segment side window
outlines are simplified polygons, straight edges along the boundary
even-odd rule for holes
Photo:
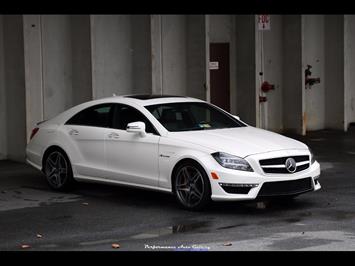
[[[188,106],[186,106],[182,105],[177,107],[171,106],[160,106],[153,111],[152,112],[152,113],[155,117],[161,123],[170,131],[177,131],[182,128],[191,128],[195,127],[196,122],[194,121],[194,117],[192,117],[191,113]]]
[[[117,129],[124,130],[126,130],[127,124],[140,121],[145,123],[146,127],[146,132],[148,133],[152,133],[156,135],[159,135],[152,124],[151,123],[141,112],[132,107],[125,105],[116,105],[116,109],[113,122],[113,127]]]
[[[73,125],[91,126],[96,127],[110,127],[111,125],[111,119],[112,115],[111,114],[113,109],[112,104],[100,104],[102,105],[98,105],[91,107],[79,112],[66,122],[66,124]]]

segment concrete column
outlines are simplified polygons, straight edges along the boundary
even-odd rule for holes
[[[237,112],[238,108],[237,107],[237,72],[236,68],[237,62],[236,42],[238,41],[236,38],[236,17],[235,15],[231,15],[231,26],[230,30],[231,34],[230,47],[230,96],[230,110],[232,114],[238,115]]]
[[[24,52],[25,72],[26,103],[26,123],[27,139],[28,141],[32,129],[36,124],[38,122],[44,120],[43,92],[42,57],[42,41],[41,20],[41,16],[37,15],[23,15]]]
[[[187,91],[186,95],[204,100],[206,99],[205,90],[206,83],[205,76],[205,59],[207,51],[205,49],[205,19],[203,15],[187,15],[187,30],[186,34],[187,44],[186,50],[187,62]]]
[[[152,94],[163,94],[162,74],[163,76],[162,69],[163,69],[162,62],[162,15],[151,15],[151,37],[152,71]]]
[[[187,20],[185,15],[163,15],[162,18],[162,74],[163,94],[182,95],[186,95],[187,91],[187,37],[186,32]]]
[[[303,23],[301,15],[285,15],[283,18],[283,58],[282,62],[283,68],[283,107],[282,111],[283,115],[283,119],[284,131],[289,131],[300,134],[305,134],[305,119],[304,90],[303,57]]]
[[[283,20],[281,15],[271,15],[270,17],[271,23],[271,30],[259,31],[259,35],[262,39],[260,44],[263,44],[262,53],[258,56],[262,57],[263,66],[261,71],[263,72],[263,80],[266,81],[275,86],[275,90],[272,90],[266,93],[267,101],[263,103],[260,103],[261,111],[261,125],[263,128],[277,132],[283,132],[283,118],[282,114],[283,106],[283,101],[282,97],[283,93],[283,64],[282,60],[283,56]],[[260,82],[258,86],[261,86]]]
[[[51,118],[74,105],[73,98],[73,91],[72,82],[73,78],[72,73],[72,53],[71,30],[71,20],[69,15],[45,15],[41,17],[42,23],[42,51],[43,73],[44,103],[44,118],[47,119]]]
[[[320,78],[321,82],[310,87],[306,87],[305,93],[306,109],[306,130],[317,130],[325,128],[325,77],[324,73],[325,67],[325,60],[324,15],[303,15],[302,18],[304,22],[303,34],[304,36],[304,47],[303,51],[304,59],[304,68],[305,70],[308,64],[312,66],[311,73],[312,71],[312,77]]]
[[[90,31],[89,16],[49,15],[41,16],[23,15],[24,35],[24,45],[26,92],[27,126],[27,137],[29,137],[31,131],[35,124],[41,120],[48,119],[73,106],[80,103],[91,99],[91,66]]]
[[[344,123],[344,15],[324,15],[324,25],[325,29],[324,34],[325,56],[324,82],[325,90],[325,128],[344,130],[346,127]]]
[[[247,123],[254,126],[259,126],[259,106],[257,88],[257,81],[258,73],[256,69],[256,24],[255,26],[256,19],[254,15],[236,15],[236,39],[241,41],[237,41],[236,46],[236,56],[237,60],[236,67],[236,88],[237,86],[236,96],[237,114]]]
[[[152,59],[151,24],[151,19],[149,15],[131,15],[132,45],[133,54],[132,61],[132,93],[137,94],[150,94],[152,91]]]
[[[91,57],[91,47],[90,24],[90,15],[73,15],[70,17],[71,29],[71,50],[72,80],[72,98],[73,96],[72,104],[76,105],[86,101],[90,101],[92,98],[92,80]]]
[[[114,93],[118,95],[131,94],[133,85],[132,78],[132,55],[133,53],[131,39],[131,19],[129,15],[91,15],[91,36],[92,58],[92,74],[93,96],[94,99],[112,96]]]
[[[210,35],[211,37],[210,28],[210,15],[205,15],[205,52],[206,50],[205,57],[205,85],[206,83],[205,89],[205,93],[206,97],[205,98],[207,102],[210,102],[211,101],[210,92],[210,71],[209,69],[210,55],[209,51],[210,47]]]
[[[355,15],[345,15],[344,18],[344,130],[347,130],[350,123],[355,123],[355,70]]]
[[[254,71],[255,78],[254,82],[255,86],[255,111],[256,115],[255,120],[255,126],[261,128],[267,128],[266,120],[267,108],[268,103],[260,103],[259,96],[264,96],[261,90],[261,85],[264,80],[264,41],[264,32],[258,30],[258,16],[256,15],[252,17],[254,17],[254,30],[250,33],[254,35],[254,47],[253,45],[255,56],[254,54],[255,69],[255,73]]]
[[[25,97],[25,84],[24,55],[23,22],[22,15],[7,15],[3,17],[4,51],[4,71],[6,92],[7,108],[6,114],[7,128],[7,158],[16,161],[25,161],[26,132],[26,120]]]
[[[7,115],[6,108],[7,110],[6,93],[5,86],[4,65],[4,47],[3,42],[4,44],[3,27],[3,15],[0,15],[0,160],[5,159],[6,159],[7,155],[7,134],[6,121]]]

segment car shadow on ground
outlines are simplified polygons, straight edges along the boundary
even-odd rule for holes
[[[226,214],[238,214],[261,215],[265,213],[272,214],[288,211],[293,211],[302,210],[314,207],[317,204],[302,195],[292,200],[263,200],[245,201],[239,202],[235,201],[227,202],[211,202],[206,208],[201,211],[188,211],[180,207],[173,194],[147,190],[123,186],[112,186],[104,184],[80,183],[75,190],[75,193],[83,196],[99,198],[109,202],[144,208],[148,207],[152,209],[161,210],[165,212],[174,211],[172,212],[181,211],[191,213]]]

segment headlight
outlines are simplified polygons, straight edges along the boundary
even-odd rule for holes
[[[218,163],[222,166],[226,168],[238,170],[245,171],[253,172],[253,170],[247,161],[242,158],[225,153],[221,152],[217,152],[212,154],[211,154]]]
[[[311,165],[315,162],[314,154],[313,153],[311,149],[309,148],[310,155]]]

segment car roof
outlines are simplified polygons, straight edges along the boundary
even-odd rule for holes
[[[150,105],[167,103],[182,102],[201,102],[203,101],[199,99],[186,96],[174,95],[167,95],[147,94],[134,94],[130,95],[114,96],[101,99],[103,101],[109,102],[109,101],[121,103],[133,103],[137,104],[141,106],[146,106]]]
[[[151,105],[168,103],[185,102],[205,102],[195,98],[182,96],[162,95],[137,94],[135,95],[131,95],[113,96],[89,101],[75,106],[61,113],[56,116],[49,119],[43,125],[50,123],[54,123],[59,124],[64,123],[72,116],[76,113],[80,111],[90,107],[98,104],[113,103],[130,104],[137,107],[140,106],[142,107]]]

